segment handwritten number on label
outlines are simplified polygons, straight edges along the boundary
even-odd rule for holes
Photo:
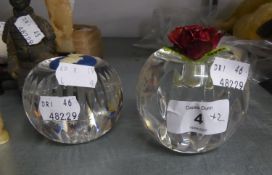
[[[18,29],[27,41],[31,46],[34,42],[26,31],[21,27],[18,28]]]
[[[218,114],[215,113],[213,114],[211,114],[210,117],[211,119],[216,120],[220,122],[224,122],[226,120],[221,119],[223,118],[223,115],[220,113],[216,113]]]
[[[221,119],[222,118],[222,114],[220,113],[218,113],[218,119],[217,120],[221,122],[226,121]]]
[[[244,83],[242,81],[238,82],[240,81],[235,81],[227,79],[222,78],[220,82],[220,85],[224,87],[233,88],[242,90],[244,86]]]
[[[246,84],[248,77],[249,70],[250,66],[249,64],[233,60],[230,60],[218,57],[215,57],[215,59],[211,67],[210,72],[211,77],[214,85],[223,87],[232,88],[236,89],[243,90]]]
[[[43,119],[43,120],[54,121],[71,121],[78,120],[78,119],[80,112],[80,106],[75,96],[60,97],[42,96],[40,98],[39,107],[39,111],[41,112]]]
[[[77,116],[77,113],[75,112],[74,113],[73,111],[72,116],[75,120]]]
[[[72,103],[70,99],[68,100],[64,99],[63,105],[64,104],[66,106],[67,106],[71,107],[72,105]]]
[[[239,74],[240,76],[243,72],[243,69],[245,68],[238,66],[240,65],[238,65],[235,70],[235,72]]]
[[[15,23],[15,25],[19,31],[22,35],[29,45],[32,45],[40,43],[45,36],[38,26],[37,25],[30,15],[25,15],[27,16],[22,16],[17,19]]]
[[[54,116],[52,112],[49,117],[51,120],[54,120]]]
[[[66,113],[67,120],[72,120],[70,118],[71,114],[69,113],[70,112]]]
[[[69,113],[71,112],[63,113],[55,113],[51,112],[49,117],[51,120],[58,121],[64,121],[68,120],[66,121],[71,121],[71,115],[75,121],[75,118],[76,120],[77,114],[76,112]]]
[[[216,117],[215,113],[212,115],[210,115],[210,118],[214,119],[212,120],[216,119]]]

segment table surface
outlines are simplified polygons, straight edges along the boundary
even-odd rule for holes
[[[152,52],[133,47],[132,44],[138,40],[133,39],[104,39],[105,59],[113,65],[119,73],[123,82],[124,96],[124,105],[119,122],[108,134],[97,140],[85,144],[73,145],[65,145],[52,142],[37,133],[27,120],[22,104],[19,92],[15,89],[6,91],[4,95],[0,96],[0,111],[3,113],[6,126],[11,136],[9,143],[0,146],[0,175],[82,175],[132,175],[137,174],[142,175],[146,174],[151,175],[163,174],[172,175],[178,174],[199,175],[272,175],[272,96],[258,85],[252,84],[251,98],[248,117],[232,138],[219,148],[213,151],[207,153],[195,155],[186,155],[172,152],[157,143],[147,132],[140,121],[136,107],[135,92],[135,88],[138,74],[146,59]]]

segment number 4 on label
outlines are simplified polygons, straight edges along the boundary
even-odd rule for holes
[[[198,124],[202,124],[204,121],[203,122],[203,118],[202,114],[199,114],[194,120],[194,121],[200,123]]]
[[[54,116],[52,112],[49,117],[50,119],[54,120]]]

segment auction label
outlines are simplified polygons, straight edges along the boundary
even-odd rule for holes
[[[45,36],[43,32],[40,29],[35,22],[31,17],[30,15],[28,15],[20,17],[16,20],[15,25],[25,39],[29,45],[34,45],[40,43]]]
[[[210,74],[212,79],[215,86],[219,86],[237,89],[242,90],[244,90],[245,85],[247,81],[249,72],[250,65],[246,63],[244,63],[237,61],[229,60],[217,57],[216,56],[214,62],[212,65],[210,70]]]
[[[60,97],[42,96],[40,98],[39,106],[39,110],[42,116],[43,120],[50,121],[73,121],[78,120],[80,111],[80,106],[75,96]]]
[[[211,135],[225,132],[227,128],[229,115],[229,99],[220,100],[211,102],[200,102],[182,101],[170,100],[167,111],[167,128],[168,132],[176,134],[182,134],[188,132],[194,132],[206,135]]]
[[[65,63],[60,62],[60,63],[56,71],[56,76],[57,80],[60,85],[68,86],[87,87],[91,88],[95,88],[97,81],[97,75],[93,66],[79,65],[75,64]]]

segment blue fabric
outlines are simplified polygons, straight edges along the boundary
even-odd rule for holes
[[[80,60],[72,64],[84,65],[89,66],[95,66],[97,64],[97,60],[93,57],[85,55],[83,55]],[[52,61],[49,65],[50,69],[56,70],[58,67],[61,60],[67,58],[65,57],[62,57],[58,58]]]
[[[85,65],[90,66],[95,66],[97,62],[97,60],[93,57],[85,55],[81,57],[83,58],[81,59],[76,63],[73,64]]]
[[[52,63],[49,64],[49,68],[55,70],[58,68],[60,60],[64,59],[66,57],[61,57],[59,58],[58,58],[50,62]]]

